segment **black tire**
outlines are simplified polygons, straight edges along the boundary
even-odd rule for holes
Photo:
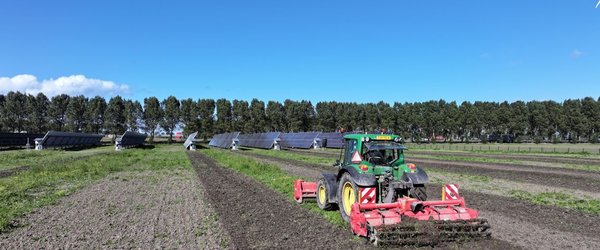
[[[421,201],[426,201],[428,197],[427,196],[426,187],[423,185],[414,185],[414,187],[409,190],[410,196],[413,198],[415,198]]]
[[[338,200],[339,208],[341,216],[344,221],[349,222],[350,220],[350,211],[345,211],[350,208],[352,204],[348,204],[348,208],[347,206],[344,195],[344,187],[347,182],[351,187],[353,190],[355,203],[359,201],[359,196],[358,198],[359,191],[357,186],[354,180],[350,174],[346,173],[344,173],[341,178],[339,182],[338,191]],[[351,197],[347,198],[351,199]]]
[[[333,208],[333,204],[329,202],[329,194],[330,190],[328,189],[324,179],[320,179],[318,182],[317,189],[317,194],[316,199],[318,207],[323,210],[332,210]],[[321,197],[321,188],[325,189],[325,193],[324,197]]]

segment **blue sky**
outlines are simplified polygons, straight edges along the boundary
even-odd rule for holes
[[[189,98],[208,98],[249,99],[256,97],[262,100],[308,99],[315,102],[328,100],[366,102],[422,101],[440,99],[451,101],[556,100],[600,95],[600,8],[595,8],[597,0],[511,1],[187,1],[21,1],[0,2],[0,91],[27,89],[52,94],[60,92],[109,95],[119,94],[140,100],[147,96]],[[60,85],[81,74],[81,84]],[[13,77],[25,74],[34,78],[19,82]]]

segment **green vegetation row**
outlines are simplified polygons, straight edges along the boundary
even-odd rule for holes
[[[271,131],[337,131],[343,129],[347,131],[376,131],[386,129],[413,141],[440,136],[453,141],[462,141],[479,138],[485,141],[488,135],[510,134],[518,141],[526,138],[538,142],[544,139],[557,142],[569,137],[570,141],[577,142],[581,139],[598,142],[600,127],[600,98],[586,97],[582,99],[569,99],[562,102],[550,101],[537,101],[493,102],[481,101],[456,103],[443,100],[410,103],[398,101],[392,104],[381,101],[376,103],[320,102],[313,106],[312,102],[304,100],[300,101],[286,100],[282,103],[277,101],[264,102],[255,98],[251,100],[203,99],[195,100],[191,98],[180,100],[172,95],[161,101],[155,97],[148,97],[141,102],[116,96],[107,100],[99,96],[93,97],[60,95],[49,98],[41,93],[35,96],[18,92],[10,92],[5,95],[0,94],[0,131],[25,131],[37,133],[52,130],[97,133],[120,134],[127,130],[145,129],[152,137],[159,128],[170,135],[180,122],[186,133],[201,131],[200,137],[206,139],[217,133],[236,131],[247,133]]]
[[[290,200],[290,202],[295,202],[293,199],[293,184],[295,179],[302,179],[302,177],[290,175],[280,169],[278,166],[257,161],[248,157],[236,155],[229,151],[216,149],[206,149],[201,151],[204,154],[215,160],[224,166],[232,169],[248,176],[282,194]],[[326,211],[319,209],[316,203],[306,202],[301,206],[320,215],[336,226],[346,228],[347,224],[341,217],[338,211]]]
[[[54,203],[61,198],[73,192],[113,173],[121,171],[158,171],[178,169],[187,169],[191,171],[191,164],[182,150],[173,150],[174,148],[179,149],[180,145],[160,146],[152,150],[136,149],[128,149],[123,151],[91,156],[85,160],[50,163],[42,165],[38,164],[28,170],[6,178],[0,178],[0,232],[10,229],[14,224],[15,219],[36,209]],[[65,153],[64,151],[55,151]]]
[[[410,158],[419,159],[430,159],[448,161],[464,162],[487,163],[510,164],[514,164],[531,165],[526,161],[522,161],[511,159],[499,159],[480,157],[454,156],[452,155],[411,155]],[[573,164],[553,163],[556,168],[574,169],[581,170],[600,172],[600,165],[583,165]]]
[[[569,209],[573,209],[595,214],[600,215],[600,201],[592,198],[579,198],[565,193],[549,192],[537,194],[533,194],[523,190],[513,190],[507,194],[508,196],[538,204],[555,206]],[[253,150],[254,153],[273,156],[283,159],[291,159],[305,162],[313,164],[318,164],[326,166],[331,164],[326,164],[320,163],[328,161],[331,162],[336,158],[332,157],[326,157],[302,155],[291,151],[258,150]],[[460,177],[473,181],[485,183],[492,182],[493,178],[486,176],[473,175],[460,173]],[[432,173],[445,174],[450,174],[448,172],[430,168],[425,170]]]
[[[16,167],[27,166],[31,167],[36,166],[45,166],[52,163],[65,162],[72,161],[91,156],[101,154],[107,154],[114,151],[114,147],[98,147],[96,148],[78,151],[47,150],[17,150],[0,152],[0,170],[2,170]]]

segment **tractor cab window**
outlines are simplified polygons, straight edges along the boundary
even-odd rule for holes
[[[391,165],[395,162],[400,158],[405,147],[399,143],[386,141],[372,141],[370,142],[365,142],[362,149],[363,155],[363,159],[373,164],[378,165],[383,165],[387,166]]]
[[[357,148],[357,144],[356,140],[347,140],[344,146],[347,150],[345,150],[344,161],[343,160],[344,165],[347,165],[351,163],[354,152],[356,152]]]

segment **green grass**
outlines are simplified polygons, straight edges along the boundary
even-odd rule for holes
[[[105,177],[112,173],[122,171],[171,171],[175,169],[185,169],[192,170],[191,164],[182,150],[174,151],[175,147],[179,149],[179,145],[162,145],[152,150],[136,149],[129,149],[119,152],[109,152],[91,156],[82,160],[66,161],[57,161],[39,164],[48,160],[42,157],[46,154],[54,158],[60,158],[61,153],[66,154],[70,152],[59,151],[41,154],[36,157],[29,156],[33,166],[30,170],[5,178],[0,178],[0,231],[5,231],[11,227],[15,219],[45,205],[53,204],[58,200],[95,181]],[[20,156],[16,153],[15,157]]]
[[[422,144],[406,143],[410,150],[419,151],[428,151],[461,152],[488,154],[508,154],[531,155],[540,155],[552,157],[576,157],[597,159],[600,158],[600,144],[448,144]]]
[[[547,192],[536,194],[532,194],[528,192],[521,190],[512,190],[508,193],[513,197],[531,202],[537,204],[545,205],[549,205],[591,213],[596,215],[600,215],[600,200],[593,199],[589,199],[574,197],[568,194],[563,193],[551,192]]]
[[[428,159],[449,161],[464,162],[492,163],[505,164],[511,164],[532,165],[526,161],[515,160],[511,159],[501,159],[478,157],[459,156],[449,155],[412,155],[411,158],[420,159]],[[573,169],[584,170],[591,171],[600,172],[600,165],[590,165],[568,164],[556,163],[554,167],[558,168]]]
[[[250,149],[248,151],[253,153],[270,156],[286,159],[288,159],[300,161],[315,164],[328,166],[332,166],[337,158],[338,157],[327,157],[311,156],[294,152],[293,151],[277,150]]]
[[[200,151],[225,166],[242,173],[250,177],[282,194],[290,199],[290,201],[293,201],[293,182],[297,179],[301,179],[301,177],[289,175],[285,172],[275,165],[259,162],[253,159],[247,157],[236,155],[228,151],[216,149],[208,149]],[[326,211],[319,209],[316,203],[308,202],[302,204],[302,207],[306,208],[322,216],[330,222],[335,225],[343,228],[347,228],[347,223],[342,219],[338,211]]]
[[[60,161],[71,161],[83,157],[100,154],[105,154],[114,151],[114,147],[110,146],[105,147],[97,147],[95,148],[77,151],[51,150],[43,150],[39,151],[35,150],[22,150],[0,151],[0,170],[23,166],[27,166],[44,165]]]

